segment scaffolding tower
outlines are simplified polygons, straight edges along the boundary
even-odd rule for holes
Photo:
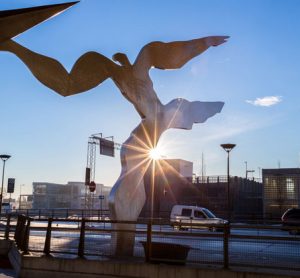
[[[120,149],[120,144],[113,142],[113,136],[105,137],[102,136],[102,132],[97,134],[94,134],[90,136],[88,140],[87,153],[87,162],[85,178],[85,191],[84,208],[87,210],[92,210],[94,207],[94,202],[96,190],[93,191],[93,184],[95,184],[95,170],[96,164],[97,144],[100,150],[100,154],[114,157],[114,149]]]

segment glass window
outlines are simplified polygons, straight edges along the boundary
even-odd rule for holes
[[[216,217],[211,211],[207,209],[203,209],[203,210],[208,217],[209,218],[216,218]]]
[[[192,213],[192,210],[191,209],[187,209],[183,208],[182,211],[181,215],[183,216],[187,216],[190,217]]]
[[[287,178],[286,181],[286,186],[287,198],[290,199],[294,199],[295,197],[295,185],[293,179],[289,178]]]
[[[194,217],[199,218],[205,218],[205,216],[201,211],[197,210],[195,210],[194,213]]]

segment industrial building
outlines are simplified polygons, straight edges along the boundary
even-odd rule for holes
[[[35,209],[85,209],[87,206],[87,201],[89,202],[88,207],[91,209],[108,209],[107,198],[111,188],[107,187],[102,184],[97,184],[95,192],[87,195],[86,192],[86,186],[84,182],[69,182],[66,184],[60,184],[45,182],[33,182],[33,203],[32,208]]]
[[[221,176],[199,177],[193,176],[193,166],[192,162],[176,159],[165,159],[155,163],[157,164],[154,179],[151,175],[151,169],[147,170],[144,180],[147,198],[146,203],[141,214],[142,217],[148,217],[152,214],[156,217],[168,218],[171,210],[175,204],[194,205],[205,207],[214,212],[217,216],[227,218],[229,214],[228,211],[228,202],[227,195],[228,185],[227,176]],[[262,183],[253,179],[248,179],[237,177],[230,177],[229,190],[230,201],[229,199],[230,215],[233,220],[255,220],[263,218],[263,199],[262,195],[263,189]],[[151,205],[152,195],[153,193],[153,206]]]
[[[280,217],[287,209],[292,208],[296,208],[300,207],[300,168],[280,168],[276,169],[262,169],[263,183],[263,209],[265,218],[276,218]]]

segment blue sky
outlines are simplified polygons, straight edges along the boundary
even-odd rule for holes
[[[280,160],[281,167],[300,167],[299,113],[300,39],[299,33],[300,21],[300,1],[278,1],[274,0],[228,1],[199,0],[179,1],[126,1],[82,0],[81,2],[57,17],[53,18],[18,36],[15,40],[29,49],[56,58],[69,70],[82,53],[93,50],[111,58],[115,52],[125,52],[132,63],[142,47],[149,42],[159,40],[163,41],[186,40],[212,35],[230,35],[228,43],[215,48],[211,48],[179,70],[170,71],[152,70],[151,74],[156,92],[164,104],[177,97],[183,97],[189,100],[214,101],[225,101],[223,111],[203,124],[194,125],[193,130],[168,130],[160,139],[165,148],[164,155],[169,158],[178,158],[194,161],[194,173],[200,174],[202,152],[204,153],[207,175],[226,175],[226,153],[218,145],[228,142],[238,144],[231,154],[231,174],[245,176],[245,160],[258,178],[258,168],[277,168]],[[110,80],[85,93],[65,98],[58,95],[38,82],[19,59],[8,53],[0,52],[0,113],[1,125],[0,152],[11,154],[12,158],[7,162],[6,177],[15,177],[19,195],[19,184],[27,184],[21,191],[30,193],[32,181],[43,181],[60,183],[83,180],[86,163],[87,139],[91,134],[101,132],[106,136],[114,136],[116,142],[123,143],[140,120],[138,114]],[[115,158],[97,156],[96,181],[109,186],[113,185],[120,171],[119,152]],[[0,4],[0,10],[23,8],[38,5],[54,4],[60,1],[42,0],[2,0]]]

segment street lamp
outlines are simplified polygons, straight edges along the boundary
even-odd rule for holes
[[[227,152],[227,201],[228,217],[228,221],[232,220],[231,219],[231,214],[230,197],[230,178],[229,165],[230,167],[229,158],[229,154],[232,149],[236,146],[236,144],[232,144],[228,143],[227,144],[223,144],[219,145]]]
[[[9,155],[4,154],[0,155],[1,160],[3,161],[3,165],[2,180],[1,192],[0,203],[0,215],[2,212],[2,204],[3,194],[4,178],[5,164],[7,159],[8,160],[11,156]]]

